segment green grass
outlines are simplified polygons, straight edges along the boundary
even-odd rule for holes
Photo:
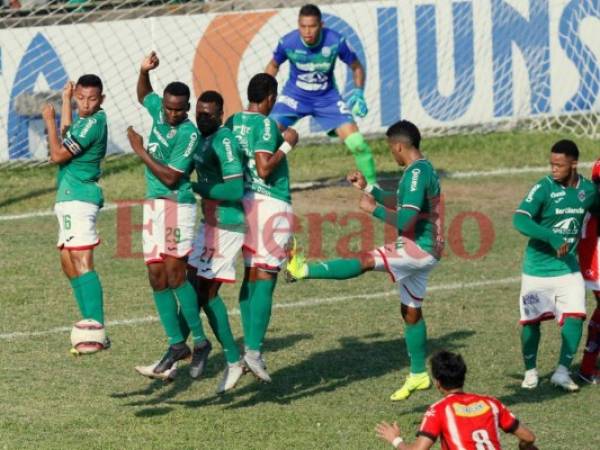
[[[164,334],[157,321],[110,327],[114,347],[110,351],[90,357],[75,359],[68,354],[68,332],[54,332],[43,336],[1,338],[0,367],[0,448],[11,449],[323,449],[386,449],[390,447],[374,438],[373,428],[379,420],[398,420],[405,437],[412,437],[427,406],[440,398],[435,390],[417,393],[404,403],[391,403],[387,397],[400,386],[408,370],[397,298],[386,274],[372,273],[351,281],[278,284],[275,305],[310,302],[314,305],[275,309],[265,345],[268,366],[274,382],[263,386],[247,375],[230,396],[214,396],[224,365],[222,353],[216,344],[203,380],[192,382],[185,371],[170,386],[144,379],[133,371],[133,366],[155,360],[165,348]],[[598,449],[594,416],[600,397],[597,388],[584,386],[580,394],[565,394],[550,386],[549,376],[558,358],[559,334],[556,324],[545,323],[539,360],[543,380],[535,392],[523,392],[519,387],[522,372],[517,304],[521,258],[525,240],[510,227],[513,209],[539,174],[508,176],[442,180],[446,204],[446,230],[461,212],[476,211],[492,220],[494,239],[490,252],[478,259],[466,259],[457,255],[456,236],[446,236],[454,242],[432,275],[424,312],[427,319],[430,351],[443,348],[462,352],[469,367],[467,389],[500,397],[538,436],[540,449]],[[77,318],[76,307],[54,251],[57,221],[51,216],[0,222],[0,272],[3,276],[0,299],[0,334],[47,330],[72,324]],[[500,134],[429,139],[422,146],[437,167],[450,171],[545,165],[553,136],[529,134]],[[111,321],[155,316],[142,260],[117,258],[115,210],[101,213],[99,224],[103,242],[94,255],[104,285],[107,318]],[[338,187],[295,193],[294,207],[301,220],[300,243],[307,249],[315,245],[315,229],[309,230],[307,214],[337,213],[338,222],[323,225],[323,257],[334,257],[340,238],[360,229],[357,223],[339,224],[345,214],[356,211],[359,194],[348,188]],[[51,208],[53,168],[1,170],[0,189],[0,215]],[[294,154],[291,163],[294,181],[341,176],[351,165],[350,157],[338,146],[305,147]],[[142,170],[132,157],[123,157],[106,163],[104,183],[107,201],[142,197]],[[464,250],[471,255],[478,249],[479,234],[472,221],[464,222]],[[380,170],[394,172],[381,141],[374,144]],[[237,286],[225,286],[221,293],[232,311],[236,309]],[[505,281],[467,288],[448,288],[448,284],[501,280]],[[583,160],[595,159],[592,142],[582,142]],[[238,314],[230,316],[236,337],[241,335]],[[513,437],[504,437],[505,448],[517,448]],[[381,292],[376,298],[338,298]],[[375,225],[375,242],[381,240],[381,226]],[[137,207],[133,221],[142,221]],[[132,240],[139,251],[139,234]],[[352,249],[361,246],[355,238]]]

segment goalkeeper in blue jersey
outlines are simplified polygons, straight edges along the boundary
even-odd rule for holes
[[[332,30],[324,27],[321,18],[321,12],[317,6],[309,4],[300,8],[298,28],[281,38],[265,71],[274,76],[278,73],[280,65],[286,61],[290,60],[290,71],[289,78],[270,115],[277,122],[281,129],[285,129],[306,116],[312,116],[325,131],[335,131],[355,157],[356,165],[370,184],[376,184],[376,170],[371,150],[354,121],[353,116],[364,117],[369,112],[363,94],[365,75],[362,65],[344,37]],[[334,75],[335,62],[339,58],[352,69],[355,86],[347,102],[343,100],[335,84]]]

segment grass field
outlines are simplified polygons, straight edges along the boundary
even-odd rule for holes
[[[56,219],[49,215],[17,219],[9,216],[52,208],[54,168],[0,170],[0,270],[3,280],[0,290],[0,449],[389,449],[374,436],[373,428],[379,420],[398,420],[405,437],[413,436],[428,405],[440,397],[434,389],[416,394],[403,403],[391,403],[387,397],[400,386],[408,368],[397,297],[387,275],[374,273],[346,282],[307,282],[278,285],[273,315],[265,347],[272,385],[261,385],[247,375],[229,396],[214,396],[224,365],[222,352],[216,345],[203,380],[192,382],[184,369],[173,384],[145,380],[133,371],[134,365],[154,361],[165,350],[165,340],[155,312],[141,258],[119,258],[115,209],[101,213],[99,224],[103,242],[96,252],[96,265],[104,286],[106,311],[113,348],[96,356],[74,359],[68,354],[68,329],[77,317],[75,301],[61,272],[55,249]],[[543,383],[532,393],[519,389],[522,374],[517,305],[521,259],[525,240],[511,228],[512,211],[533,182],[542,176],[541,171],[456,178],[456,172],[546,166],[550,145],[558,136],[535,134],[494,134],[429,139],[422,146],[441,174],[446,208],[445,225],[448,232],[467,213],[461,237],[454,233],[444,259],[432,275],[424,312],[427,320],[430,352],[443,348],[462,352],[469,367],[466,389],[497,396],[537,433],[541,450],[594,450],[600,448],[596,430],[599,388],[584,386],[579,394],[566,394],[549,385],[549,377],[558,358],[559,332],[555,323],[545,323],[539,361]],[[359,220],[342,220],[357,209],[358,193],[344,186],[295,192],[294,208],[301,220],[300,244],[316,253],[321,241],[323,257],[334,257],[346,244],[342,238],[361,231]],[[293,181],[340,178],[351,165],[351,159],[340,145],[300,148],[291,158]],[[130,156],[108,161],[103,184],[108,202],[143,197],[142,167]],[[235,286],[225,286],[222,293],[232,313],[231,320],[235,336],[241,336]],[[374,144],[379,169],[387,177],[399,174],[388,157],[383,141]],[[323,223],[321,240],[308,218],[335,212],[336,223]],[[583,161],[593,161],[598,156],[593,141],[579,140]],[[491,222],[482,236],[473,218],[473,211]],[[382,240],[382,227],[374,223],[374,243]],[[360,237],[349,240],[349,251],[360,248]],[[516,448],[516,439],[504,437],[505,448]],[[141,249],[139,233],[132,235],[135,252]],[[491,247],[475,259],[482,240]],[[141,208],[133,208],[134,223],[141,222]]]

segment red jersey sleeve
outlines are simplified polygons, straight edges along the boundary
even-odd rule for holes
[[[424,436],[430,439],[435,442],[442,433],[442,421],[441,412],[433,405],[429,407],[424,416],[419,430],[417,433],[417,436]]]
[[[593,166],[592,171],[592,181],[597,184],[599,184],[600,182],[600,159],[598,159]]]
[[[499,425],[502,430],[507,433],[512,433],[518,428],[519,424],[518,420],[505,405],[500,402],[496,400],[495,402],[499,410]]]

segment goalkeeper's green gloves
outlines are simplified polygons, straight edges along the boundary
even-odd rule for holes
[[[366,116],[368,112],[368,108],[364,96],[364,92],[363,88],[354,88],[351,92],[347,102],[348,106],[351,111],[353,115],[361,118]]]

